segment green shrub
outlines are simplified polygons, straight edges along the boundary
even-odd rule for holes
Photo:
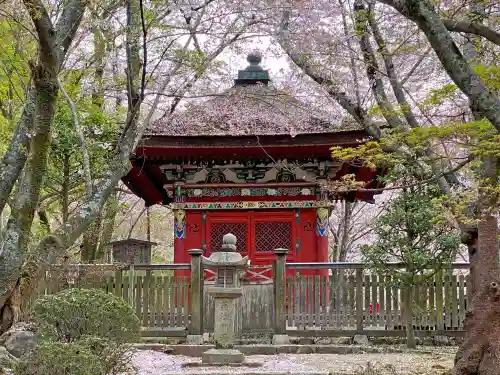
[[[113,341],[117,344],[138,341],[140,334],[140,323],[132,308],[122,299],[116,296],[97,289],[69,289],[56,294],[43,297],[36,301],[34,309],[34,319],[39,329],[39,333],[43,339],[69,343],[80,339],[85,336],[93,336]]]
[[[99,355],[94,354],[88,347],[79,343],[44,342],[34,351],[16,365],[13,370],[15,375],[107,375],[106,367]]]
[[[123,344],[119,345],[109,340],[92,336],[88,336],[77,342],[87,347],[94,355],[98,355],[103,364],[107,375],[126,374],[135,373],[135,369],[132,363],[132,347],[127,344]]]

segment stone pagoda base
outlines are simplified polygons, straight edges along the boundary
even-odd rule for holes
[[[222,365],[239,364],[243,364],[245,359],[243,353],[236,349],[210,349],[202,354],[202,365]]]

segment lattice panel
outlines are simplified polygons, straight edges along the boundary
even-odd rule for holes
[[[256,250],[257,252],[272,251],[277,248],[285,248],[292,251],[292,226],[290,222],[260,222],[255,224]]]
[[[212,223],[210,231],[210,248],[211,252],[219,251],[222,245],[222,239],[225,234],[230,233],[234,234],[237,239],[237,250],[240,252],[247,252],[246,246],[247,232],[247,223]]]

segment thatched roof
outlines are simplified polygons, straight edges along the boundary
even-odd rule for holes
[[[363,130],[354,120],[337,123],[326,114],[316,110],[312,110],[309,106],[293,97],[272,87],[269,83],[269,78],[266,71],[259,66],[260,58],[255,54],[248,57],[250,64],[248,68],[240,72],[234,86],[221,94],[215,95],[201,104],[189,105],[185,110],[160,118],[147,131],[147,135],[190,136],[214,135],[223,136],[260,135],[271,135],[319,133],[331,133],[347,131]]]

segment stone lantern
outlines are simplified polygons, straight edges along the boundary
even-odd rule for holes
[[[247,268],[249,264],[248,257],[243,257],[237,252],[236,243],[237,239],[233,234],[229,233],[223,237],[223,243],[220,251],[215,252],[208,258],[202,257],[202,263],[205,268],[212,269],[216,275],[216,281],[213,287],[207,287],[207,293],[211,294],[215,301],[215,312],[214,333],[215,349],[209,350],[202,355],[202,363],[207,364],[220,364],[243,363],[244,357],[242,353],[234,348],[236,332],[236,299],[242,296],[242,290],[240,282],[242,272]]]
[[[237,251],[236,243],[237,241],[236,236],[230,233],[223,236],[223,242],[221,250],[212,253],[212,255],[208,258],[202,256],[202,262],[206,268],[211,269],[216,273],[215,283],[212,289],[215,291],[221,288],[227,289],[232,288],[241,288],[240,275],[244,269],[248,267],[249,262],[247,257],[242,257]]]

